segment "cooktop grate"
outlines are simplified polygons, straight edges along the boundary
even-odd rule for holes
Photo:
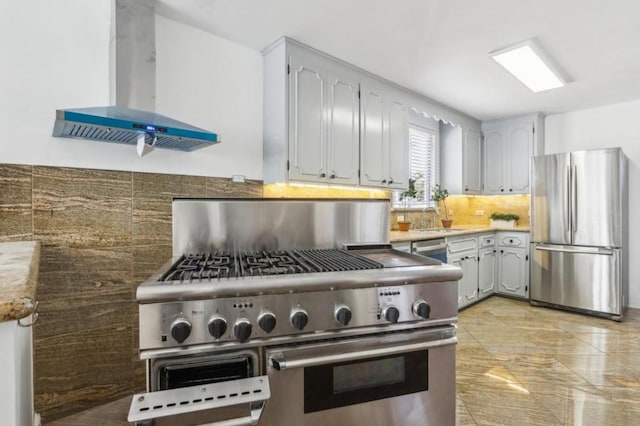
[[[348,271],[383,268],[382,264],[339,249],[309,249],[305,250],[250,251],[233,253],[224,251],[217,252],[185,254],[162,276],[161,281],[174,281],[187,282],[253,276],[282,275],[306,273]]]

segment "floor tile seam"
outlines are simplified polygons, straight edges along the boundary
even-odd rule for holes
[[[476,426],[478,426],[478,423],[473,416],[460,396],[459,396],[457,390],[456,392],[456,396],[460,401],[460,403],[464,408],[469,417],[471,417],[472,420]],[[456,421],[458,418],[457,413],[458,415],[457,406],[456,409]]]
[[[505,407],[501,405],[481,404],[477,404],[471,403],[471,406],[481,406],[485,409],[488,407],[492,407],[511,410],[516,410],[520,412],[531,413],[542,413],[547,414],[560,425],[564,424],[561,419],[560,421],[546,406],[542,405],[536,400],[535,401],[539,409],[533,409],[526,407]],[[473,417],[473,408],[468,408],[469,412],[476,424],[479,424],[475,417]],[[521,422],[516,424],[522,424]]]
[[[600,386],[589,379],[589,378],[582,374],[573,367],[562,363],[562,361],[558,360],[562,365],[570,370],[575,374],[587,382],[587,383],[600,391],[599,387]]]

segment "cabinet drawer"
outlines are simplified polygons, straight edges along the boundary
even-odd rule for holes
[[[526,247],[528,242],[528,234],[524,233],[506,233],[504,234],[499,234],[498,244],[501,246],[512,247]]]
[[[496,238],[495,234],[487,234],[483,235],[479,235],[479,246],[480,248],[487,247],[491,247],[495,246]]]
[[[453,254],[460,253],[466,251],[473,250],[477,250],[478,244],[478,238],[475,236],[460,236],[462,237],[447,238],[447,250],[449,254]]]

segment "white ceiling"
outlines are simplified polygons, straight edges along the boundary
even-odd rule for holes
[[[221,36],[259,51],[283,35],[288,36],[411,89],[482,120],[506,117],[537,110],[548,114],[609,104],[640,98],[640,0],[548,0],[526,1],[502,0],[235,0],[159,0],[158,13]],[[555,61],[571,82],[565,87],[535,94],[508,74],[488,56],[490,52],[534,37]]]

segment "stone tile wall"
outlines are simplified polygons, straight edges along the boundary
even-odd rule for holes
[[[145,374],[144,365],[138,358],[138,324],[135,291],[137,285],[148,277],[171,257],[171,202],[174,197],[263,197],[262,181],[249,181],[243,184],[232,183],[230,179],[117,171],[0,164],[0,241],[39,240],[42,244],[38,293],[40,318],[34,329],[36,410],[42,414],[44,423],[144,389]]]

